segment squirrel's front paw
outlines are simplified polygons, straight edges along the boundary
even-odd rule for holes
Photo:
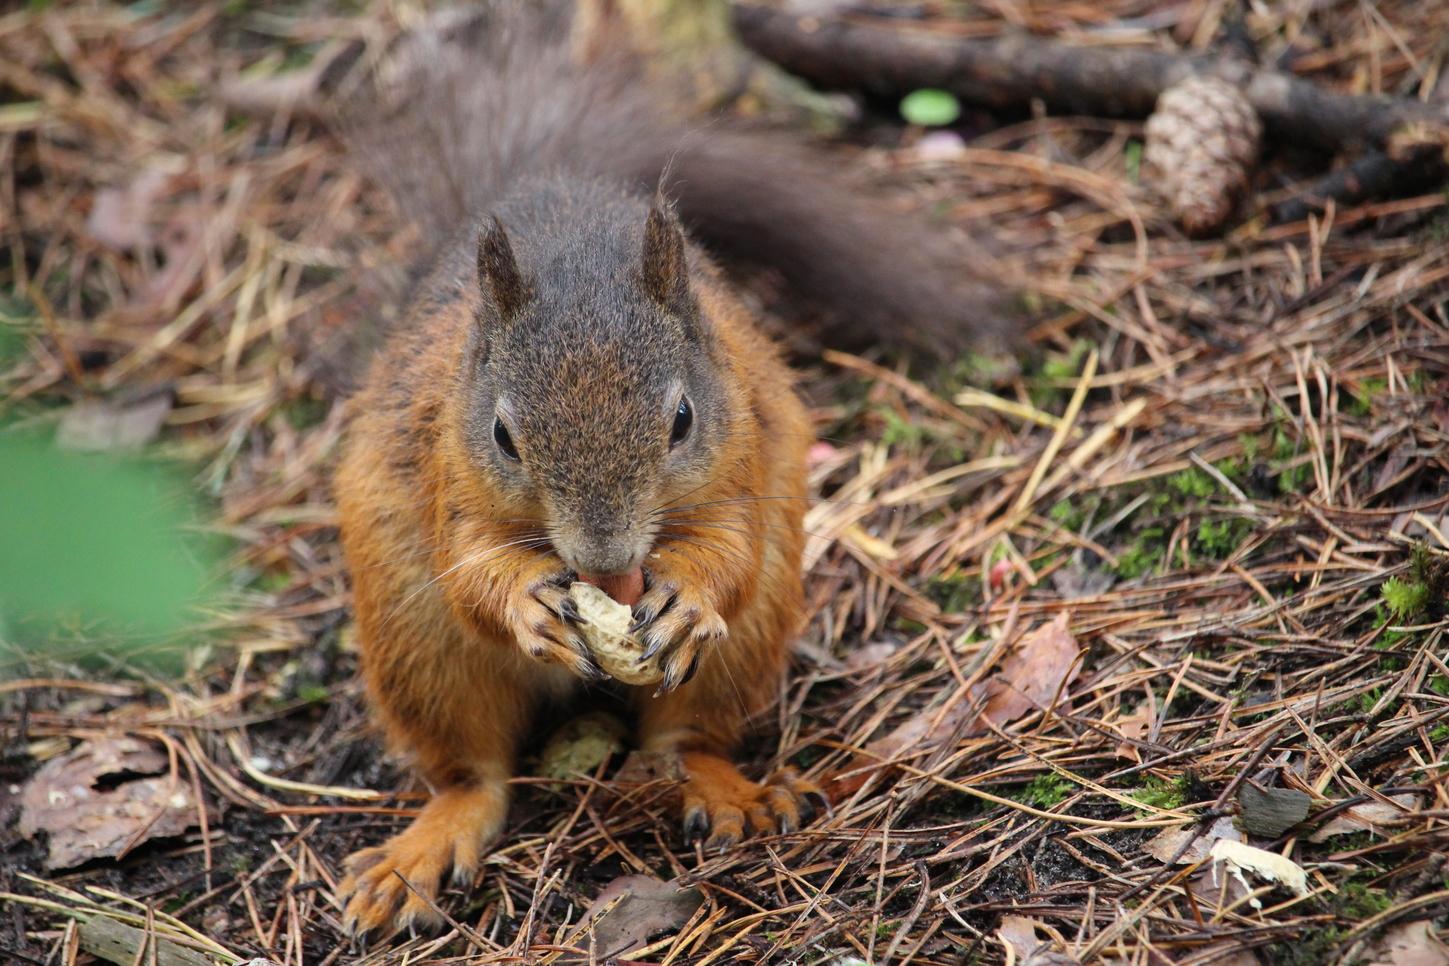
[[[604,676],[596,664],[583,638],[577,630],[578,612],[568,593],[568,587],[574,576],[569,570],[560,570],[546,573],[522,583],[509,609],[509,623],[518,646],[532,659],[561,665],[587,681],[599,680]]]
[[[498,836],[507,814],[507,788],[502,780],[442,791],[428,801],[410,827],[379,846],[359,851],[346,860],[347,876],[337,889],[337,897],[344,905],[344,928],[355,937],[394,926],[431,927],[443,922],[437,903],[442,877],[451,866],[455,883],[470,882],[480,864],[486,846]]]
[[[667,573],[652,573],[648,588],[634,608],[635,620],[632,630],[639,635],[645,647],[641,662],[663,652],[662,664],[664,675],[656,693],[669,692],[687,682],[696,672],[703,648],[719,643],[728,635],[727,625],[710,601],[699,591]]]

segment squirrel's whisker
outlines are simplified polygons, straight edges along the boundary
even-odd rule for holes
[[[705,519],[673,520],[661,524],[661,528],[680,527],[687,529],[720,529],[749,534],[750,530],[745,524],[804,534],[808,536],[826,539],[826,535],[810,529],[765,521],[756,521],[743,518],[719,522]]]
[[[547,540],[536,537],[529,537],[486,548],[481,551],[471,554],[430,579],[402,600],[383,622],[381,626],[385,626],[400,613],[417,597],[442,580],[461,568],[478,563],[496,553],[503,551],[520,552],[549,544]]]
[[[680,501],[697,492],[710,484],[714,480],[705,480],[705,481],[678,496],[674,499],[653,508],[649,511],[651,514],[672,507]]]
[[[726,547],[684,534],[675,534],[666,536],[665,540],[669,542],[688,545],[712,552],[725,559],[747,564],[749,561],[745,554],[735,548]]]

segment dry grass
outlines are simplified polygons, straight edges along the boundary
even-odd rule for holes
[[[1379,202],[1282,225],[1251,213],[1224,239],[1184,241],[1135,181],[1136,125],[1054,117],[994,130],[952,161],[922,161],[909,146],[861,152],[875,176],[973,226],[988,222],[1037,294],[1045,317],[1021,366],[926,374],[834,353],[805,370],[821,433],[835,449],[816,466],[809,591],[814,618],[775,716],[749,750],[756,772],[791,761],[822,781],[845,770],[859,787],[806,829],[709,857],[683,845],[662,787],[521,780],[510,830],[473,889],[445,898],[458,929],[374,949],[367,963],[558,962],[581,955],[574,923],[608,880],[639,871],[698,885],[708,899],[690,922],[633,957],[652,962],[1008,962],[1001,917],[1026,915],[1080,962],[1330,962],[1404,921],[1449,919],[1446,847],[1449,662],[1444,608],[1396,616],[1382,604],[1386,578],[1416,579],[1449,551],[1449,203],[1443,193]],[[182,936],[177,920],[237,957],[265,955],[285,964],[351,962],[333,895],[341,857],[403,823],[416,789],[380,758],[360,705],[328,476],[342,426],[321,346],[387,289],[409,247],[383,200],[310,123],[231,118],[206,92],[247,67],[267,71],[323,40],[378,30],[376,19],[204,7],[160,15],[84,5],[0,17],[0,209],[8,257],[0,275],[26,313],[30,354],[2,383],[11,411],[43,426],[73,401],[166,384],[177,398],[160,443],[216,502],[216,527],[235,541],[224,605],[197,629],[211,660],[181,681],[85,676],[39,662],[0,687],[1,775],[15,783],[83,737],[120,732],[164,742],[178,776],[217,807],[199,832],[72,872],[45,872],[38,848],[5,829],[0,887]],[[1437,4],[1343,1],[1250,22],[1265,51],[1328,85],[1431,96],[1446,56]],[[1060,705],[979,737],[939,731],[889,761],[872,760],[866,746],[914,716],[946,707],[1011,641],[1065,611],[1087,657]],[[1163,827],[1203,831],[1250,787],[1299,789],[1312,799],[1306,823],[1258,845],[1289,855],[1309,872],[1305,897],[1259,884],[1250,902],[1142,850]],[[1226,4],[982,4],[1072,40],[1205,44]],[[166,184],[147,214],[156,244],[126,253],[98,242],[85,226],[97,194],[151,171]],[[76,929],[53,908],[9,902],[0,941],[13,962],[76,962]],[[1356,805],[1407,792],[1415,809],[1373,832],[1309,842],[1307,832]],[[1259,180],[1254,213],[1290,195],[1324,163],[1281,150]],[[998,31],[999,15],[941,25],[941,30]]]

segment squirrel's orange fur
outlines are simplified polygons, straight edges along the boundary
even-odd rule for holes
[[[574,627],[566,587],[575,576],[648,578],[634,612],[645,644],[663,654],[660,689],[631,689],[643,748],[681,753],[684,826],[722,848],[749,831],[796,828],[815,789],[787,770],[761,785],[744,778],[728,758],[746,726],[777,694],[790,640],[803,618],[801,567],[809,424],[781,355],[706,257],[685,240],[682,222],[713,250],[776,270],[840,338],[859,344],[882,338],[932,354],[949,353],[975,333],[1008,329],[996,292],[972,275],[958,245],[859,189],[825,156],[792,138],[722,120],[691,133],[674,112],[673,97],[616,46],[578,62],[566,40],[567,2],[498,0],[396,48],[398,63],[343,111],[343,128],[358,157],[385,183],[437,258],[354,398],[337,486],[344,550],[353,580],[362,667],[370,700],[393,748],[410,756],[435,793],[408,830],[350,860],[345,918],[356,931],[429,919],[442,874],[470,878],[503,825],[516,752],[541,706],[564,699],[599,676]]]
[[[530,586],[560,565],[549,546],[501,547],[520,539],[530,507],[509,501],[470,468],[472,461],[456,374],[466,355],[477,308],[467,298],[417,304],[405,333],[378,361],[370,384],[351,403],[355,415],[337,481],[345,552],[353,578],[362,665],[368,692],[392,747],[409,755],[436,793],[410,828],[380,847],[360,852],[352,864],[347,917],[360,932],[385,925],[400,905],[400,921],[432,919],[430,906],[398,881],[399,872],[421,896],[433,897],[444,870],[469,879],[503,824],[516,749],[540,704],[566,696],[576,685],[576,652],[558,645],[536,658],[520,648],[515,630],[543,617]],[[741,421],[716,455],[705,485],[660,494],[660,503],[688,501],[691,521],[658,542],[647,564],[653,586],[677,585],[679,619],[703,623],[716,614],[729,630],[720,643],[688,639],[665,661],[669,676],[681,678],[702,646],[697,674],[678,688],[655,698],[652,688],[632,688],[644,749],[684,751],[686,818],[719,846],[743,834],[745,822],[796,825],[808,787],[787,775],[769,787],[745,780],[727,758],[750,717],[773,700],[786,662],[787,644],[802,618],[801,562],[808,421],[781,356],[713,270],[695,255],[692,285],[701,315],[719,339],[724,390],[738,399]]]

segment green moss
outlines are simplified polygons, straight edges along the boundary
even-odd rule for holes
[[[1068,392],[1059,384],[1079,379],[1085,359],[1094,346],[1090,341],[1078,338],[1067,352],[1048,353],[1042,360],[1036,372],[1029,380],[1029,394],[1034,405],[1042,409],[1051,410],[1059,408],[1060,402]]]
[[[1375,628],[1381,630],[1373,646],[1379,650],[1391,650],[1409,636],[1408,632],[1395,629],[1390,626],[1396,622],[1389,608],[1381,601],[1375,607]]]
[[[1287,420],[1280,420],[1280,424],[1274,430],[1274,439],[1271,456],[1270,466],[1277,475],[1279,491],[1285,493],[1296,493],[1303,491],[1311,474],[1311,467],[1306,463],[1295,462],[1300,454],[1298,442],[1285,432],[1282,423]]]
[[[1068,797],[1078,785],[1052,771],[1037,776],[1015,793],[1007,796],[1013,799],[1040,809],[1048,809],[1057,805]]]
[[[813,745],[807,745],[794,754],[791,758],[791,764],[803,771],[808,769],[825,756],[825,750]]]
[[[1139,788],[1131,793],[1130,797],[1148,808],[1163,809],[1179,809],[1186,803],[1186,796],[1189,778],[1184,775],[1168,780],[1149,775]]]
[[[1216,492],[1218,485],[1211,475],[1198,468],[1193,468],[1170,475],[1166,481],[1168,488],[1183,497],[1207,500],[1213,497]]]
[[[1349,412],[1355,416],[1365,417],[1371,414],[1374,401],[1387,390],[1387,381],[1378,377],[1362,380],[1352,391],[1352,399],[1349,406]]]
[[[1374,688],[1369,691],[1359,696],[1358,701],[1362,713],[1367,714],[1371,714],[1382,698],[1383,693],[1381,688]]]
[[[291,426],[299,432],[319,425],[326,417],[330,407],[326,401],[309,396],[304,396],[287,401],[281,407],[281,412]]]
[[[1320,928],[1316,927],[1293,939],[1270,944],[1262,949],[1261,961],[1272,963],[1278,966],[1316,966],[1333,961],[1343,936],[1342,930],[1335,928]]]
[[[1193,539],[1194,549],[1205,556],[1215,559],[1224,559],[1230,556],[1248,536],[1251,530],[1251,521],[1234,517],[1218,520],[1204,520],[1199,525]]]
[[[1350,881],[1344,884],[1331,903],[1336,914],[1352,922],[1362,922],[1390,908],[1393,904],[1393,900],[1384,890],[1371,888],[1361,883]]]
[[[1429,621],[1436,621],[1444,616],[1449,606],[1449,556],[1432,554],[1424,544],[1419,543],[1412,548],[1410,556],[1410,573],[1413,580],[1426,588],[1424,615]]]
[[[915,453],[927,442],[929,435],[926,430],[917,423],[904,417],[893,408],[882,406],[875,411],[884,424],[880,437],[881,441],[891,447],[899,447]]]
[[[1049,509],[1048,514],[1049,519],[1066,529],[1074,531],[1078,530],[1084,521],[1084,514],[1069,500],[1060,500]]]
[[[37,310],[29,301],[13,293],[0,292],[0,374],[8,369],[22,357],[25,347],[26,336],[40,328],[40,322]]]
[[[970,572],[963,570],[958,570],[948,575],[939,575],[931,577],[926,586],[926,595],[947,613],[959,613],[973,608],[980,602],[979,589]]]
[[[1146,527],[1137,532],[1130,546],[1117,554],[1118,560],[1116,571],[1122,579],[1133,579],[1144,575],[1158,567],[1162,560],[1166,549],[1166,530],[1161,527]]]
[[[940,368],[936,378],[943,395],[952,396],[961,389],[971,387],[992,386],[1009,379],[1018,372],[1016,359],[1009,355],[985,355],[974,351],[966,353],[949,366]]]
[[[1041,367],[1041,374],[1043,378],[1055,380],[1075,380],[1079,376],[1084,362],[1094,345],[1089,340],[1079,339],[1074,341],[1067,353],[1050,353],[1044,360]]]
[[[316,683],[300,684],[297,689],[297,696],[299,700],[309,703],[324,703],[330,698],[330,690],[324,685]]]
[[[280,594],[291,586],[293,578],[292,574],[282,569],[270,569],[259,573],[250,582],[250,587],[260,592],[268,594]]]
[[[1124,158],[1126,173],[1128,180],[1137,184],[1140,180],[1143,149],[1143,142],[1134,139],[1128,141],[1124,150]]]
[[[190,498],[191,485],[183,467],[144,456],[59,450],[49,440],[15,432],[0,433],[0,600],[0,621],[6,639],[27,653],[54,659],[154,659],[156,669],[174,669],[188,644],[179,634],[203,608],[214,606],[219,564],[228,542],[203,530],[206,506]]]
[[[1422,583],[1391,577],[1385,581],[1381,587],[1381,593],[1384,602],[1392,616],[1401,621],[1408,621],[1424,612],[1429,602],[1429,588]]]

